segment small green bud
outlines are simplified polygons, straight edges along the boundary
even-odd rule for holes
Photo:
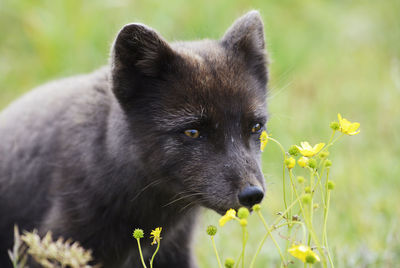
[[[143,238],[144,237],[144,233],[142,229],[135,229],[133,233],[133,237],[137,239]]]
[[[284,162],[286,166],[288,169],[292,169],[295,165],[296,164],[296,160],[292,157],[288,157],[290,158],[286,158]]]
[[[311,194],[304,194],[301,198],[301,199],[304,204],[309,204],[311,202],[312,198]]]
[[[308,165],[309,167],[313,169],[315,169],[317,166],[317,161],[315,159],[311,158],[310,160],[309,158]]]
[[[328,190],[333,190],[335,187],[335,183],[333,181],[329,180],[328,180],[327,184],[328,182]]]
[[[240,222],[240,224],[242,227],[246,227],[248,223],[246,219],[241,219]]]
[[[292,145],[289,150],[290,151],[288,151],[291,156],[297,156],[300,151],[299,150],[297,147],[298,146]]]
[[[305,193],[311,193],[311,187],[310,186],[306,186],[305,189]]]
[[[206,231],[209,236],[213,236],[217,233],[217,229],[214,225],[210,225],[208,226]]]
[[[305,178],[302,176],[297,176],[297,179],[298,183],[302,184],[303,182],[304,184]]]
[[[308,263],[313,264],[317,262],[317,258],[313,255],[311,254],[307,254],[305,258],[306,263]]]
[[[252,208],[253,210],[257,212],[258,210],[259,212],[261,208],[260,204],[255,204]]]
[[[340,128],[340,124],[337,122],[334,121],[330,123],[330,128],[335,131],[339,130]]]
[[[320,153],[319,156],[321,159],[324,159],[328,157],[330,153],[328,151],[324,151]]]
[[[243,207],[239,208],[239,209],[237,213],[238,218],[242,219],[246,219],[249,215],[250,213],[248,209],[244,207]]]
[[[326,159],[324,163],[325,167],[330,167],[332,165],[332,161],[328,159]]]
[[[235,261],[233,259],[229,258],[228,257],[225,261],[225,265],[224,263],[225,268],[233,268],[235,263]]]
[[[313,206],[313,209],[318,209],[319,208],[319,204],[317,203],[316,202]]]

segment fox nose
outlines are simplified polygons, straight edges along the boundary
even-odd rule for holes
[[[238,195],[238,198],[241,205],[248,207],[250,207],[261,202],[263,198],[264,195],[263,190],[256,186],[248,186],[242,190]]]

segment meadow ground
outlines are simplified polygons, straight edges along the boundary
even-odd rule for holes
[[[149,0],[131,1],[118,0],[84,1],[73,0],[63,1],[23,1],[1,0],[0,8],[0,109],[31,88],[48,80],[90,71],[106,63],[111,43],[121,25],[135,21],[147,24],[158,30],[169,41],[185,39],[219,38],[236,17],[251,9],[258,9],[263,16],[270,60],[269,109],[271,117],[268,127],[270,133],[287,147],[305,140],[315,143],[328,140],[330,133],[329,122],[335,119],[339,111],[347,118],[361,123],[361,134],[343,139],[331,152],[333,167],[332,178],[337,182],[333,193],[328,229],[331,245],[334,250],[336,267],[395,267],[400,261],[400,163],[400,2],[396,0],[374,1],[324,1],[320,0],[292,1],[234,1],[230,0],[162,1]],[[263,156],[263,167],[268,186],[268,193],[263,204],[263,212],[269,220],[282,208],[281,175],[281,155],[275,145],[269,143]],[[200,267],[217,267],[211,246],[204,231],[207,224],[216,224],[218,217],[214,212],[206,212],[201,221],[195,243]],[[240,230],[231,223],[215,238],[224,257],[236,255],[240,248]],[[269,241],[263,250],[257,267],[272,267],[279,257]],[[264,233],[262,225],[256,220],[250,223],[250,252],[257,246],[260,235]],[[237,240],[231,236],[238,234]]]

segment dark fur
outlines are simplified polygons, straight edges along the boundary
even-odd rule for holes
[[[91,74],[61,80],[47,84],[27,94],[0,114],[0,268],[11,267],[6,252],[13,244],[12,230],[14,223],[24,230],[38,229],[42,234],[50,230],[57,236],[78,240],[87,248],[93,249],[96,260],[106,267],[139,267],[136,242],[131,235],[134,227],[143,228],[147,238],[151,229],[163,226],[161,250],[156,259],[156,267],[196,267],[191,252],[191,236],[199,206],[204,206],[223,214],[228,208],[239,208],[238,193],[249,184],[265,188],[260,166],[259,135],[250,132],[253,125],[259,122],[264,125],[266,121],[265,105],[267,76],[263,26],[258,12],[253,11],[238,19],[220,41],[207,40],[169,44],[153,30],[141,24],[126,25],[119,33],[113,46],[110,67],[105,67]],[[193,139],[182,134],[187,129],[200,129],[201,138]],[[154,249],[148,238],[143,243],[146,260]]]

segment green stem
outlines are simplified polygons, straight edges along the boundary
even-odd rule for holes
[[[270,137],[267,138],[277,144],[280,148],[283,156],[283,167],[282,171],[283,179],[283,196],[285,208],[285,210],[287,209],[286,196],[286,187],[285,174],[285,170],[286,166],[285,166],[284,162],[286,158],[286,153],[282,145],[276,140]]]
[[[326,204],[324,207],[324,216],[323,225],[322,242],[326,249],[329,261],[332,268],[334,268],[334,265],[331,256],[327,238],[327,221],[330,203],[330,191],[328,188],[328,182],[330,169],[328,167],[327,170],[327,174],[325,186],[325,196]]]
[[[257,215],[259,216],[265,227],[268,233],[271,237],[271,239],[275,245],[278,251],[284,266],[286,267],[287,265],[286,261],[279,246],[271,232],[271,230],[265,220],[260,211],[257,211]]]
[[[140,239],[139,238],[135,239],[137,240],[138,246],[139,251],[142,264],[144,268],[147,268],[146,264],[145,264],[142,252],[140,243]]]
[[[243,243],[242,250],[242,254],[241,252],[242,258],[241,256],[242,260],[242,268],[244,268],[245,253],[245,249],[247,240],[246,235],[246,228],[244,225],[242,228],[243,234],[242,238],[243,242],[241,243]]]
[[[153,268],[153,262],[156,255],[159,249],[160,245],[160,241],[158,241],[156,250],[155,251],[150,261],[150,268]]]
[[[222,268],[222,266],[218,252],[215,244],[214,238],[215,237],[211,236],[211,239],[213,247],[218,263],[218,267],[221,268]]]
[[[326,258],[318,239],[314,232],[311,224],[308,220],[307,214],[306,214],[301,202],[301,200],[299,203],[302,214],[306,225],[309,231],[310,236],[317,246],[318,250],[320,253],[323,260],[322,264],[324,268],[325,266],[326,268]],[[293,176],[290,176],[291,183],[295,193],[296,198],[299,199],[299,196],[295,187],[294,188]]]
[[[261,250],[265,242],[269,235],[269,233],[266,233],[263,238],[259,245],[257,250],[251,261],[250,266],[249,268],[253,268],[254,265],[257,257]]]

